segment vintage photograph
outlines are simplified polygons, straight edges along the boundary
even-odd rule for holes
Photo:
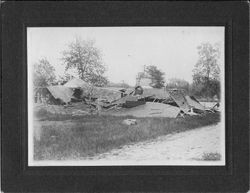
[[[28,105],[28,166],[72,166],[161,165],[165,166],[180,165],[193,165],[197,166],[216,165],[225,165],[225,55],[225,28],[221,26],[147,26],[143,27],[27,27]]]

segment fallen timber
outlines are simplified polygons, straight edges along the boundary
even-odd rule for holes
[[[109,103],[104,104],[101,106],[102,110],[102,114],[107,114],[117,116],[125,116],[130,115],[136,117],[169,117],[174,118],[178,116],[193,115],[199,115],[208,112],[214,112],[217,110],[214,108],[210,109],[206,109],[196,98],[192,96],[184,95],[181,91],[177,90],[165,91],[167,90],[157,90],[156,94],[151,93],[157,89],[153,89],[150,93],[148,88],[147,92],[143,93],[139,95],[135,95],[135,92],[129,92],[129,94]]]
[[[65,109],[70,108],[74,109],[71,104],[85,104],[84,108],[80,109],[83,111],[89,112],[89,114],[97,113],[99,114],[128,115],[142,117],[149,117],[153,116],[166,117],[173,117],[189,115],[199,115],[208,112],[212,113],[218,111],[219,107],[219,103],[214,104],[213,107],[208,108],[199,102],[195,97],[186,95],[182,90],[177,89],[165,90],[167,89],[143,88],[141,86],[137,86],[134,88],[122,88],[100,87],[94,87],[78,79],[74,79],[71,81],[64,85],[39,88],[35,88],[35,101],[45,101],[47,106],[48,104],[63,105]],[[79,112],[75,114],[81,114],[80,110]]]

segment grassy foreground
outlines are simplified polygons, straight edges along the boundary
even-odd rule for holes
[[[57,116],[35,121],[35,127],[41,127],[41,135],[40,140],[34,139],[34,160],[63,160],[72,159],[77,160],[103,153],[116,148],[120,148],[124,145],[155,138],[164,135],[181,132],[208,125],[217,124],[220,120],[220,113],[216,113],[211,113],[201,116],[187,116],[183,118],[136,118],[138,124],[129,126],[122,124],[122,121],[127,118],[131,118],[133,117],[100,116],[96,115],[75,117],[64,115],[59,117]]]

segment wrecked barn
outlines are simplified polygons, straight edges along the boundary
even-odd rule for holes
[[[130,88],[98,87],[92,86],[82,80],[75,78],[63,85],[35,88],[35,102],[39,103],[40,102],[50,104],[68,104],[71,102],[77,102],[82,101],[86,103],[92,111],[94,106],[95,111],[101,114],[105,114],[119,116],[129,115],[137,117],[176,117],[179,115],[183,115],[187,114],[192,115],[205,112],[207,109],[196,99],[192,96],[186,95],[182,90],[172,89],[173,90],[160,89],[137,86],[134,89]]]
[[[188,96],[183,93],[183,91],[174,89],[168,91],[164,89],[150,89],[148,88],[144,89],[140,88],[140,93],[136,92],[137,86],[134,91],[127,95],[105,106],[107,109],[105,113],[114,115],[119,116],[129,115],[137,117],[176,117],[179,115],[189,114],[190,115],[194,115],[198,112],[200,113],[206,110],[204,106],[199,103],[199,101],[192,96]]]
[[[66,104],[70,102],[71,102],[72,99],[76,97],[72,96],[74,95],[74,90],[70,88],[69,88],[59,85],[56,86],[40,87],[35,88],[34,95],[35,99],[35,103],[52,104],[58,105],[62,104]]]

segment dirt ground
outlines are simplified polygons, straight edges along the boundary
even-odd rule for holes
[[[157,138],[157,139],[139,143],[125,146],[120,149],[116,149],[109,152],[100,155],[91,159],[92,164],[103,164],[107,163],[117,165],[115,164],[129,163],[127,164],[133,163],[137,165],[149,164],[169,164],[171,165],[184,163],[182,164],[199,164],[199,162],[207,163],[207,161],[203,159],[205,154],[219,154],[222,156],[221,160],[209,161],[213,164],[223,165],[224,159],[222,148],[225,144],[222,144],[221,128],[221,124],[216,124],[218,125],[214,125],[196,129],[191,131],[181,132],[183,133],[172,134],[165,136]]]

